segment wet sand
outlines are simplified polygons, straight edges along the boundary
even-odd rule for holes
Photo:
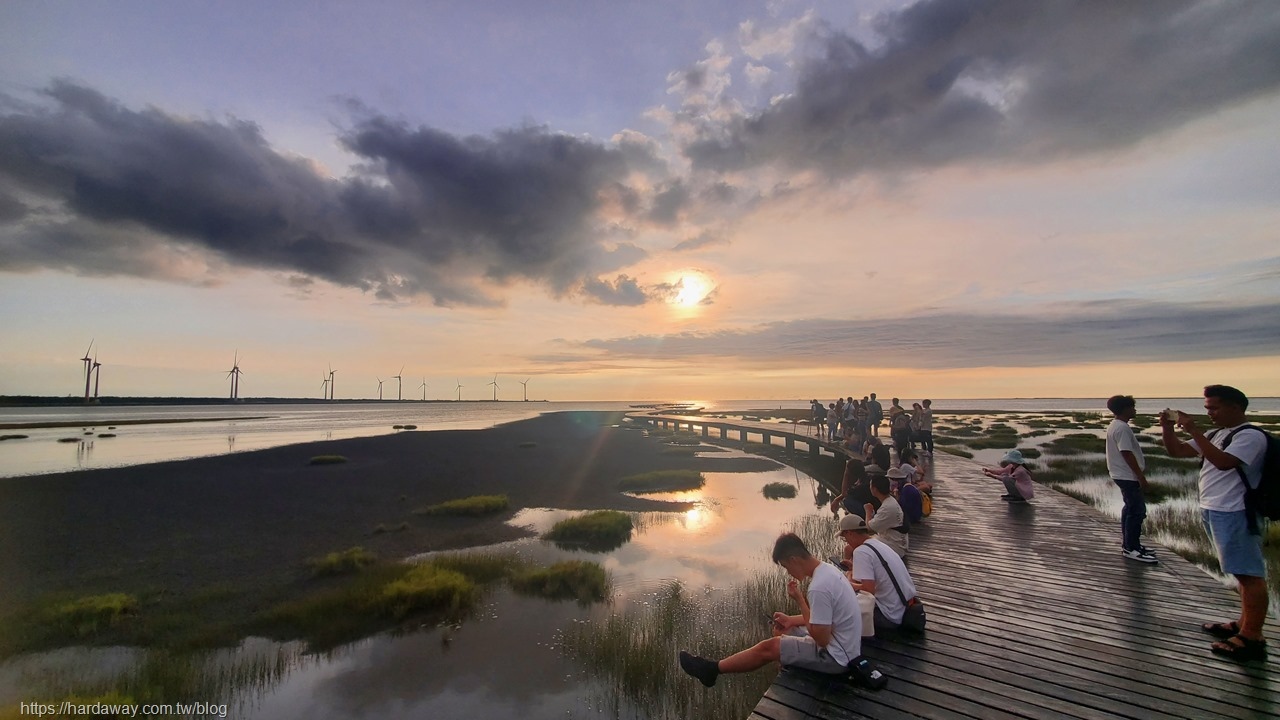
[[[207,458],[50,475],[0,479],[0,613],[50,594],[79,595],[118,591],[187,595],[224,589],[269,591],[305,577],[305,559],[359,545],[389,559],[429,551],[483,545],[528,535],[528,531],[504,523],[520,507],[641,510],[674,509],[670,504],[622,495],[615,488],[620,477],[650,470],[688,468],[706,471],[755,471],[777,466],[762,458],[695,458],[661,454],[664,444],[638,431],[608,427],[621,419],[621,414],[574,412],[551,414],[490,429],[406,432],[394,435],[310,443]],[[512,511],[482,519],[414,516],[412,509],[475,494],[507,494]],[[310,457],[331,454],[345,456],[346,464],[310,466]]]

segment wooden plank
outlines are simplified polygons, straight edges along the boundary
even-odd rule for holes
[[[799,717],[834,718],[893,717],[947,718],[1075,718],[1099,720],[1173,718],[1280,718],[1280,655],[1259,663],[1239,664],[1213,656],[1207,649],[1212,639],[1199,630],[1201,621],[1234,617],[1238,610],[1238,596],[1211,576],[1171,552],[1162,551],[1160,565],[1138,565],[1120,557],[1117,524],[1083,503],[1040,486],[1031,506],[1013,507],[999,500],[999,487],[981,477],[977,463],[940,455],[929,472],[935,485],[933,515],[913,530],[909,568],[929,609],[930,629],[923,637],[874,640],[863,649],[892,678],[886,691],[871,693],[829,681],[824,685],[784,669],[762,701],[758,718],[785,706]],[[1274,621],[1265,629],[1268,640],[1280,646],[1280,629]]]

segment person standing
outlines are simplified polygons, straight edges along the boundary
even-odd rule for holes
[[[1127,559],[1147,563],[1157,563],[1154,552],[1141,545],[1140,538],[1146,514],[1145,493],[1149,485],[1145,474],[1145,460],[1143,452],[1129,423],[1136,415],[1136,401],[1132,396],[1116,395],[1108,399],[1107,406],[1114,416],[1106,432],[1106,459],[1109,476],[1121,491],[1124,505],[1121,512],[1122,554]]]
[[[934,451],[934,445],[932,425],[932,420],[931,399],[925,399],[922,403],[922,409],[919,422],[920,428],[921,448],[923,452],[932,458]]]
[[[1245,489],[1260,486],[1268,439],[1261,430],[1246,424],[1247,395],[1232,386],[1211,385],[1204,388],[1204,407],[1215,429],[1207,434],[1201,431],[1191,416],[1181,412],[1165,411],[1160,416],[1163,444],[1171,457],[1200,457],[1199,500],[1203,523],[1215,548],[1222,570],[1236,578],[1241,598],[1241,615],[1234,621],[1204,623],[1203,631],[1222,639],[1210,646],[1215,654],[1243,661],[1265,659],[1267,650],[1263,630],[1269,602],[1261,535],[1257,515],[1246,506]],[[1191,436],[1187,442],[1177,438],[1175,425]]]
[[[882,404],[876,400],[876,393],[871,393],[868,408],[868,425],[872,436],[878,436],[878,428],[883,419],[884,412]]]
[[[793,578],[787,585],[788,595],[796,601],[802,612],[796,616],[776,611],[772,617],[773,637],[718,661],[700,657],[683,650],[679,652],[679,663],[682,669],[708,687],[713,686],[720,674],[750,672],[775,661],[789,667],[798,667],[838,676],[848,672],[849,663],[861,656],[862,617],[855,591],[843,573],[834,565],[820,561],[812,555],[799,537],[793,533],[784,533],[775,543],[771,558]],[[799,588],[799,580],[812,577],[806,596]]]

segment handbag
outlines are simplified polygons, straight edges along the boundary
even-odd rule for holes
[[[924,632],[926,624],[926,615],[923,603],[916,596],[908,601],[903,593],[894,573],[883,557],[874,546],[867,544],[883,565],[896,591],[903,603],[905,608],[899,628],[917,632]]]

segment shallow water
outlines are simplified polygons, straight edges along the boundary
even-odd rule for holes
[[[430,627],[404,636],[382,634],[314,657],[297,652],[297,645],[254,641],[239,649],[205,654],[223,665],[248,665],[237,687],[220,690],[220,697],[186,698],[237,705],[236,717],[267,719],[314,718],[364,718],[519,717],[528,720],[574,717],[641,717],[624,701],[604,707],[610,693],[563,652],[559,640],[565,629],[632,603],[643,605],[671,580],[679,580],[692,592],[713,596],[761,569],[772,568],[767,553],[774,539],[791,521],[816,512],[816,481],[786,467],[762,473],[706,473],[706,485],[698,491],[651,496],[694,502],[688,511],[637,513],[632,541],[608,553],[569,551],[533,538],[486,548],[512,551],[543,564],[575,557],[598,561],[612,574],[614,591],[611,603],[588,607],[516,595],[504,588],[493,590],[477,613],[458,627]],[[31,698],[39,689],[65,686],[48,678],[107,676],[146,662],[145,651],[121,650],[64,650],[23,658],[0,665],[0,706]],[[577,512],[552,509],[525,509],[511,521],[540,531]],[[769,481],[798,485],[797,498],[769,501],[760,492]],[[279,660],[274,666],[260,665],[263,652]],[[716,456],[741,456],[738,450]]]

